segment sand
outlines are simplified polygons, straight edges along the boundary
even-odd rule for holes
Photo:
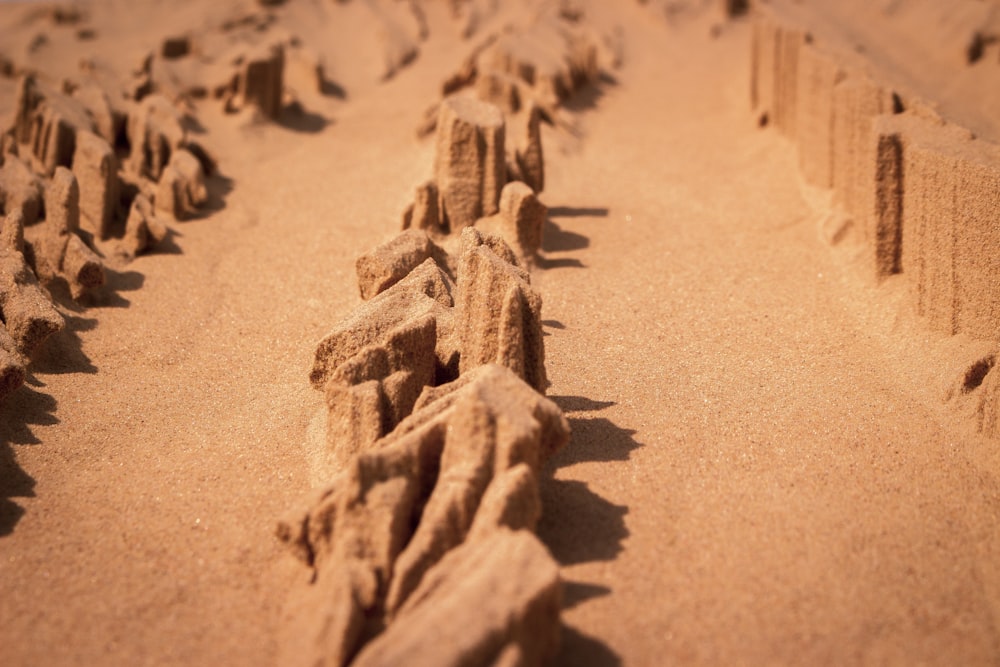
[[[37,4],[0,4],[0,63],[11,62],[12,76],[0,77],[0,114],[14,113],[21,69],[34,69],[43,82],[78,76],[80,58],[94,58],[188,114],[184,152],[156,122],[173,155],[192,154],[205,179],[166,159],[137,166],[153,204],[102,234],[98,188],[80,165],[80,233],[44,206],[25,238],[76,238],[100,259],[104,285],[83,286],[64,259],[42,281],[65,325],[22,359],[27,379],[0,404],[0,652],[3,664],[326,664],[458,663],[457,645],[471,664],[522,660],[529,664],[994,664],[1000,655],[1000,537],[997,431],[995,224],[996,133],[984,87],[997,76],[993,2],[964,2],[945,13],[932,2],[753,3],[748,15],[727,19],[717,3],[559,3],[560,25],[591,37],[596,61],[590,72],[570,41],[531,21],[541,3],[443,3],[338,2],[129,4],[96,0],[55,14]],[[402,450],[424,452],[392,474],[412,485],[417,470],[453,470],[407,526],[379,533],[385,505],[348,526],[364,553],[345,548],[340,528],[313,543],[313,561],[279,540],[275,526],[315,506],[315,494]],[[442,168],[441,83],[469,80],[466,57],[508,21],[530,26],[499,41],[489,80],[458,92],[488,99],[506,113],[506,168],[529,184],[502,196],[495,138],[473,167]],[[447,294],[405,339],[373,334],[352,376],[341,363],[314,389],[317,344],[408,279],[416,265],[439,272]],[[358,645],[345,653],[316,619],[346,619],[318,587],[376,561],[411,582],[378,589]],[[354,433],[351,447],[327,421],[348,399],[391,408]],[[473,243],[441,212],[473,191],[470,217],[497,236]],[[283,44],[280,87],[269,55],[202,61],[254,41]],[[392,378],[404,371],[436,387],[417,399]],[[547,424],[561,411],[572,434],[564,446]],[[522,53],[539,75],[526,86],[511,53]],[[541,114],[541,151],[531,147],[531,113]],[[450,448],[420,430],[462,433]],[[760,48],[778,26],[784,48]],[[470,451],[510,463],[486,469]],[[491,420],[522,429],[489,436]],[[54,178],[41,160],[30,164],[46,184]],[[449,186],[458,197],[427,205]],[[544,208],[540,249],[532,230]]]

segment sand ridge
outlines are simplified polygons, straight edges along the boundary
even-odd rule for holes
[[[913,310],[930,328],[949,336],[960,334],[982,341],[994,341],[997,332],[996,307],[1000,275],[990,254],[981,250],[994,244],[997,179],[1000,175],[1000,154],[993,143],[942,117],[930,102],[912,93],[894,91],[880,71],[868,72],[838,55],[778,10],[761,9],[755,17],[752,45],[751,103],[762,126],[772,122],[780,132],[796,141],[802,178],[811,185],[832,190],[835,206],[825,231],[832,243],[856,244],[857,264],[867,278],[877,283],[900,274],[913,301]],[[989,374],[995,360],[992,353],[971,362],[961,374],[965,379],[959,392],[949,392],[948,399],[975,394],[974,426],[989,436],[995,435],[997,393]]]
[[[326,394],[326,446],[331,480],[306,509],[279,524],[278,534],[312,571],[307,588],[293,593],[284,662],[386,664],[404,657],[413,664],[493,663],[538,664],[551,660],[558,650],[561,587],[556,564],[531,534],[541,514],[538,477],[544,464],[569,441],[569,425],[556,405],[537,396],[547,388],[540,296],[531,286],[527,268],[537,263],[546,211],[530,185],[517,179],[526,171],[539,189],[544,182],[538,106],[528,101],[527,147],[523,154],[506,146],[504,112],[488,102],[495,89],[475,86],[473,96],[452,93],[438,105],[434,178],[418,188],[415,202],[404,212],[402,234],[357,259],[360,296],[367,301],[319,344],[310,380]],[[556,80],[560,73],[539,75],[536,56],[524,54],[516,70],[521,84]],[[539,100],[553,112],[570,92],[565,86],[559,99],[550,84],[542,84]],[[519,568],[517,558],[499,556],[519,540],[532,555]],[[451,629],[436,620],[443,614],[478,619]],[[493,75],[489,65],[479,62],[465,84]],[[586,84],[588,77],[565,77],[568,87]],[[583,60],[597,63],[596,45]],[[576,56],[567,54],[556,60],[571,64]],[[508,591],[502,582],[519,582]]]

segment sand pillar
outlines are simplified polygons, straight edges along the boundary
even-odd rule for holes
[[[495,213],[498,209],[500,192],[506,180],[506,171],[504,147],[505,129],[503,114],[494,106],[471,98],[453,97],[445,100],[441,105],[438,122],[435,172],[440,198],[440,213],[446,228],[458,233],[465,227],[473,225],[479,218]]]
[[[87,131],[80,131],[77,135],[76,145],[71,169],[81,185],[79,207],[82,214],[90,225],[90,231],[94,232],[100,239],[106,239],[110,236],[113,219],[118,202],[118,188],[117,161],[113,150],[106,140],[95,134]]]
[[[265,116],[272,119],[277,119],[281,111],[283,87],[284,52],[280,45],[272,45],[262,48],[249,55],[246,63],[238,78],[237,92],[243,103],[256,105]]]

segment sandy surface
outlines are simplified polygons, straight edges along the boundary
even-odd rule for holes
[[[711,38],[717,15],[664,19],[652,8],[623,3],[610,9],[625,38],[623,66],[570,101],[565,110],[576,133],[546,125],[545,256],[531,278],[543,296],[548,393],[569,417],[574,437],[542,481],[543,516],[537,533],[563,568],[563,647],[556,664],[995,664],[1000,657],[1000,456],[996,446],[948,409],[927,383],[949,359],[947,341],[910,315],[898,279],[874,288],[858,277],[845,253],[821,240],[829,203],[799,176],[794,145],[771,128],[759,130],[748,105],[750,22],[728,22]],[[326,48],[330,76],[348,95],[308,97],[303,104],[324,123],[254,124],[205,102],[197,110],[224,177],[211,180],[215,211],[175,225],[170,245],[109,273],[108,286],[84,306],[60,300],[69,325],[35,357],[27,384],[0,406],[0,662],[7,664],[274,664],[287,590],[302,574],[273,535],[275,521],[317,483],[312,468],[323,401],[306,378],[316,342],[357,303],[354,258],[398,232],[400,213],[431,168],[434,141],[415,139],[414,128],[467,48],[438,4],[428,10],[431,33],[414,62],[384,83],[362,54],[351,60],[351,25],[369,28],[357,5],[328,3],[315,11],[348,13],[341,32],[301,36]],[[991,139],[992,125],[957,84],[940,96],[942,110]],[[930,97],[944,73],[893,69]],[[833,10],[804,17],[832,35],[851,17]],[[43,70],[87,47],[53,42]],[[162,34],[153,27],[122,42],[136,51]],[[185,3],[177,26],[208,12],[209,4]],[[12,108],[12,82],[0,79],[0,111]],[[2,34],[24,37],[8,20]],[[891,40],[884,53],[907,52]],[[148,16],[170,13],[152,3]]]

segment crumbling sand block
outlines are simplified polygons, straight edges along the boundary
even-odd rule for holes
[[[963,333],[973,338],[995,340],[1000,324],[1000,252],[1000,229],[996,224],[996,211],[1000,209],[1000,147],[973,138],[967,131],[907,114],[892,116],[893,126],[886,128],[888,121],[878,120],[882,136],[892,129],[900,136],[902,160],[901,268],[911,287],[917,312],[926,318],[932,328],[947,334]]]
[[[57,5],[49,8],[49,15],[53,23],[60,25],[76,25],[85,20],[86,15],[80,7],[69,4]]]
[[[542,19],[524,29],[502,34],[487,48],[483,50],[477,61],[477,71],[481,73],[493,71],[505,73],[529,85],[536,102],[549,109],[559,106],[582,86],[597,79],[600,73],[598,63],[598,44],[590,34],[568,28],[561,21]]]
[[[482,539],[497,529],[523,530],[534,531],[542,514],[542,506],[538,473],[527,463],[520,463],[497,474],[486,489],[476,513],[466,539],[470,541]],[[549,453],[544,454],[547,461]]]
[[[193,59],[181,60],[182,55],[175,58],[168,58],[157,52],[149,51],[134,74],[129,86],[130,97],[139,100],[154,92],[177,104],[184,104],[191,98],[207,97],[208,91],[199,76],[193,74],[199,68]]]
[[[518,112],[521,107],[521,99],[517,80],[511,76],[501,72],[489,71],[480,74],[475,80],[475,87],[476,93],[480,100],[494,105],[509,114]]]
[[[94,131],[95,127],[82,104],[78,101],[36,80],[32,74],[20,78],[16,96],[14,122],[14,136],[21,149],[19,153],[22,157],[28,153],[37,160],[39,169],[48,175],[52,174],[57,166],[70,167],[75,147],[75,137],[78,130]]]
[[[168,234],[166,226],[156,217],[152,203],[145,195],[140,193],[133,200],[126,222],[125,231],[121,246],[126,257],[132,258],[149,249],[166,238]]]
[[[94,120],[97,132],[101,136],[112,146],[117,146],[126,138],[127,122],[131,102],[125,91],[125,86],[112,65],[99,59],[91,58],[80,61],[80,69],[83,80],[73,91],[73,97],[80,101]]]
[[[248,51],[240,64],[235,83],[235,91],[228,101],[226,107],[228,111],[237,111],[249,106],[255,106],[265,118],[276,119],[280,116],[282,105],[284,62],[284,47],[280,44],[263,44]]]
[[[88,229],[100,239],[108,238],[118,204],[118,190],[117,159],[111,146],[104,139],[93,133],[81,130],[77,135],[76,146],[73,159],[72,170],[80,186],[80,210],[83,220],[87,222]]]
[[[559,106],[583,84],[596,79],[599,73],[597,65],[597,45],[586,35],[568,29],[553,21],[541,20],[526,29],[501,35],[491,47],[484,52],[478,63],[480,72],[494,70],[506,73],[523,81],[529,85],[536,100],[545,107],[552,108]]]
[[[456,334],[460,353],[460,372],[464,373],[483,364],[496,363],[511,369],[539,392],[544,392],[547,385],[544,363],[544,348],[541,325],[541,296],[530,287],[528,273],[518,266],[511,250],[497,252],[494,248],[507,245],[498,239],[489,239],[474,229],[463,231],[461,255],[458,272],[458,289]]]
[[[600,75],[598,52],[598,46],[592,34],[582,31],[568,30],[563,27],[557,27],[557,31],[563,34],[567,49],[566,57],[573,85],[570,90],[571,95],[584,85],[597,80]]]
[[[985,437],[994,438],[1000,435],[1000,374],[995,369],[988,371],[979,390],[979,395],[975,410],[975,421],[978,429]]]
[[[775,99],[775,74],[778,39],[778,28],[768,15],[757,14],[752,26],[751,67],[750,91],[751,107],[757,115],[759,126],[767,125],[773,118]]]
[[[24,361],[13,339],[4,327],[0,326],[0,402],[23,385],[26,375]]]
[[[544,160],[542,148],[540,124],[541,113],[538,106],[532,103],[527,107],[524,119],[526,124],[523,145],[516,150],[516,161],[522,180],[537,193],[541,193],[544,188]]]
[[[427,576],[385,632],[368,644],[352,664],[362,666],[402,664],[415,665],[542,665],[552,660],[558,650],[561,627],[559,617],[562,597],[558,566],[538,539],[528,531],[499,530],[482,540],[470,541],[449,553]]]
[[[45,202],[46,215],[44,223],[32,228],[29,240],[34,251],[35,267],[39,277],[49,280],[61,275],[67,282],[75,299],[90,289],[104,284],[104,273],[102,261],[82,240],[78,235],[80,215],[79,202],[79,188],[74,174],[64,167],[58,167],[46,189]]]
[[[371,447],[373,443],[390,432],[410,413],[423,387],[434,383],[436,374],[436,318],[429,314],[391,330],[384,342],[365,347],[335,370],[326,383],[325,395],[328,412],[327,427],[327,443],[335,463],[341,468],[358,452]]]
[[[184,141],[184,149],[190,153],[197,159],[206,178],[210,177],[218,173],[218,161],[214,154],[199,142],[188,138]]]
[[[327,409],[326,426],[326,436],[327,460],[337,469],[341,469],[359,452],[369,448],[372,444],[385,435],[386,409],[386,399],[379,379],[372,379],[354,384],[349,384],[333,376],[327,383],[325,397]]]
[[[0,219],[0,252],[9,250],[23,253],[24,249],[24,231],[23,212],[19,209],[15,209]]]
[[[76,233],[69,235],[62,261],[61,273],[67,281],[73,298],[79,298],[90,290],[104,285],[105,281],[104,267],[100,258],[86,244]]]
[[[460,67],[443,81],[441,85],[441,94],[446,97],[474,83],[476,79],[477,71],[475,57],[465,59]],[[474,55],[478,56],[478,52]]]
[[[523,270],[519,259],[508,243],[498,234],[483,230],[476,229],[468,234],[463,233],[463,237],[459,237],[462,243],[462,238],[466,237],[474,243],[484,246],[505,262],[510,264],[520,270]],[[461,243],[460,247],[459,258],[461,258],[462,250],[466,245]],[[526,271],[522,271],[524,276],[530,276]]]
[[[323,61],[320,55],[315,51],[299,44],[291,44],[285,51],[283,79],[283,84],[299,91],[309,91],[315,93],[323,93],[327,85]]]
[[[106,93],[100,86],[93,82],[89,81],[73,89],[73,97],[81,103],[94,120],[96,133],[105,139],[109,144],[116,141],[121,127],[120,123],[124,121],[124,117],[117,118]]]
[[[720,0],[720,3],[723,14],[728,17],[733,18],[744,15],[749,11],[750,5],[750,0]]]
[[[383,342],[389,333],[405,323],[414,321],[429,313],[438,319],[438,345],[436,353],[439,364],[446,368],[454,363],[452,358],[456,352],[450,342],[452,297],[453,286],[449,277],[430,257],[399,282],[360,306],[318,344],[310,379],[316,389],[324,389],[329,378],[338,367],[365,347]]]
[[[190,152],[182,147],[173,151],[169,162],[163,171],[158,184],[155,201],[157,209],[165,211],[177,219],[183,219],[206,203],[208,195],[204,171],[199,160]]]
[[[424,230],[430,234],[441,234],[442,230],[439,206],[439,194],[436,184],[432,181],[428,181],[417,188],[414,202],[406,210],[403,215],[403,230],[410,229]]]
[[[382,80],[389,80],[418,57],[419,51],[417,44],[405,28],[385,7],[379,8],[372,6],[372,14],[377,24],[376,31],[376,37],[382,50],[382,69],[380,74]]]
[[[904,191],[903,172],[903,140],[899,133],[891,130],[883,132],[881,127],[872,140],[875,150],[873,184],[874,204],[873,214],[867,217],[864,238],[866,252],[873,257],[873,274],[877,281],[899,272],[901,268],[903,218],[902,204]]]
[[[382,629],[384,618],[382,611],[386,585],[391,578],[392,565],[409,538],[419,518],[421,499],[428,496],[435,483],[444,434],[439,426],[435,432],[417,433],[393,447],[377,448],[359,453],[306,510],[279,524],[278,536],[315,571],[314,580],[300,600],[295,619],[295,655],[280,662],[341,666],[349,663],[364,643]]]
[[[6,330],[13,342],[18,355],[29,356],[51,335],[63,328],[65,320],[54,307],[48,294],[39,284],[33,271],[29,268],[24,256],[23,220],[19,210],[7,215],[2,228],[2,247],[0,251],[0,307]]]
[[[799,103],[798,78],[799,56],[802,46],[806,43],[807,35],[804,31],[788,26],[780,26],[778,33],[778,40],[775,76],[775,101],[774,118],[775,126],[787,136],[797,137],[797,108]]]
[[[186,134],[180,121],[180,115],[172,103],[160,94],[152,94],[145,97],[130,111],[128,119],[128,134],[131,150],[127,163],[130,170],[134,173],[155,180],[159,179],[173,152],[185,144]]]
[[[499,35],[495,33],[491,33],[478,43],[462,62],[458,69],[443,81],[441,87],[441,94],[446,97],[459,90],[474,83],[479,72],[478,62],[481,54],[495,43]]]
[[[849,76],[834,86],[833,172],[832,177],[835,202],[841,206],[859,229],[870,230],[874,228],[873,220],[875,196],[874,192],[876,156],[871,152],[878,146],[872,141],[874,120],[877,116],[893,113],[893,95],[891,90],[876,84],[868,77],[858,72],[851,72]],[[874,247],[870,240],[876,237],[866,230],[869,247]]]
[[[375,42],[381,53],[381,58],[376,64],[378,69],[375,73],[384,81],[389,80],[414,61],[420,53],[418,41],[424,39],[423,33],[427,30],[426,19],[421,8],[410,2],[386,2],[382,0],[376,0],[364,4],[368,8],[369,18],[375,26]]]
[[[486,364],[463,374],[455,380],[438,386],[426,386],[415,404],[411,415],[405,420],[385,439],[386,443],[422,428],[453,408],[458,400],[464,396],[466,388],[487,385],[504,386],[510,394],[510,399],[518,395],[528,401],[529,395],[514,388],[527,386],[522,379],[518,385],[506,381],[517,376],[510,369],[494,364]],[[528,402],[532,406],[532,412],[540,425],[540,461],[544,463],[568,442],[569,434],[568,423],[556,405],[535,391]],[[479,389],[470,389],[473,394]]]
[[[796,141],[801,172],[806,181],[819,187],[828,188],[833,186],[834,102],[834,89],[837,83],[845,77],[844,71],[831,56],[821,52],[814,43],[804,43],[799,47],[796,114]]]
[[[753,36],[754,43],[752,60],[751,95],[757,113],[788,137],[796,138],[799,69],[799,51],[807,41],[811,41],[806,32],[783,22],[771,12],[762,8],[757,18]]]
[[[356,268],[361,298],[367,300],[380,293],[403,279],[413,270],[429,258],[444,251],[434,252],[434,245],[426,233],[420,229],[411,229],[403,232],[390,241],[359,257],[356,262]]]
[[[5,326],[0,326],[0,402],[23,384],[26,376],[24,355]],[[20,253],[23,246],[23,229],[21,225],[21,213],[17,212],[0,220],[0,257],[4,257],[8,253]]]
[[[22,160],[12,155],[7,155],[0,167],[0,210],[9,213],[17,210],[21,210],[23,224],[27,226],[33,225],[41,216],[43,205],[43,188],[40,180]]]
[[[541,248],[544,224],[548,211],[546,206],[539,201],[532,189],[521,183],[509,183],[501,193],[500,216],[507,224],[507,234],[513,238],[512,247],[524,260],[531,261]]]
[[[908,135],[904,153],[904,201],[906,246],[902,254],[903,266],[913,290],[917,312],[927,319],[932,328],[949,335],[957,333],[955,318],[956,280],[954,263],[955,255],[955,200],[957,194],[952,176],[959,163],[945,153],[914,146],[912,135]]]
[[[526,484],[549,457],[569,440],[568,424],[556,405],[538,394],[505,367],[485,366],[449,385],[424,390],[416,410],[388,436],[353,458],[343,472],[305,509],[279,524],[279,535],[315,572],[315,580],[303,605],[302,630],[295,634],[307,643],[303,662],[340,665],[348,662],[368,639],[383,628],[387,619],[386,597],[405,566],[407,586],[399,586],[394,598],[402,606],[410,590],[436,578],[434,566],[449,549],[473,538],[487,543],[506,528],[528,527],[538,518],[537,484]],[[504,564],[499,562],[504,577],[516,581],[525,574]],[[469,470],[479,470],[478,476],[470,477]]]
[[[954,222],[956,232],[954,266],[955,277],[954,326],[957,331],[982,339],[997,338],[1000,331],[1000,225],[996,224],[1000,206],[1000,147],[981,141],[972,141],[959,156],[959,166],[953,176],[956,184],[956,206]]]
[[[538,200],[532,189],[522,182],[515,181],[507,184],[501,193],[500,210],[496,215],[478,221],[476,227],[482,231],[498,233],[515,253],[520,263],[527,266],[532,264],[541,247],[544,223],[547,216],[547,207]]]
[[[190,54],[192,50],[191,36],[182,35],[165,38],[161,44],[160,55],[166,59],[174,59],[181,58]]]
[[[480,530],[485,531],[507,516],[515,526],[534,530],[541,506],[534,506],[537,492],[537,477],[544,462],[568,441],[568,426],[559,410],[511,372],[494,365],[480,367],[448,394],[433,392],[442,405],[422,402],[420,413],[413,416],[394,437],[402,437],[412,428],[425,428],[436,420],[447,420],[448,426],[441,458],[438,481],[424,508],[420,524],[395,563],[386,601],[386,609],[392,614],[401,607],[429,569],[449,551],[463,542],[471,529],[485,494],[496,478],[516,466],[526,465],[531,483],[527,485],[505,478],[493,494]],[[514,492],[526,494],[515,499],[501,497]],[[496,505],[509,506],[510,512]]]
[[[551,42],[546,43],[534,39],[522,32],[506,33],[497,38],[493,44],[481,54],[477,64],[477,72],[497,71],[506,73],[533,86],[539,77],[539,70],[546,71],[545,79],[560,80],[564,64],[559,62],[561,53],[557,45]],[[557,103],[558,99],[544,101]],[[562,76],[563,79],[568,81],[568,77]]]
[[[79,207],[79,184],[72,172],[63,167],[57,169],[51,181],[45,187],[45,220],[41,225],[29,231],[28,237],[34,252],[37,274],[44,279],[52,279],[60,274],[64,255],[70,234],[79,229],[80,212]]]
[[[505,127],[503,114],[494,106],[468,97],[450,97],[441,102],[437,127],[437,144],[435,166],[435,179],[440,195],[440,212],[443,225],[448,231],[457,232],[475,223],[476,219],[496,213],[501,188],[506,181],[504,146]]]
[[[918,246],[918,237],[908,237],[905,249],[903,242],[904,226],[909,225],[912,234],[921,224],[923,213],[919,209],[905,212],[911,222],[904,221],[904,202],[908,198],[912,207],[925,195],[906,191],[916,183],[905,175],[908,137],[911,131],[922,132],[923,122],[908,115],[902,116],[883,115],[874,118],[871,123],[871,129],[864,148],[859,154],[865,160],[858,168],[858,172],[868,183],[860,183],[856,194],[869,198],[859,204],[860,214],[857,219],[861,224],[864,259],[876,283],[903,270],[904,253],[911,254]],[[916,278],[912,265],[907,279]]]

